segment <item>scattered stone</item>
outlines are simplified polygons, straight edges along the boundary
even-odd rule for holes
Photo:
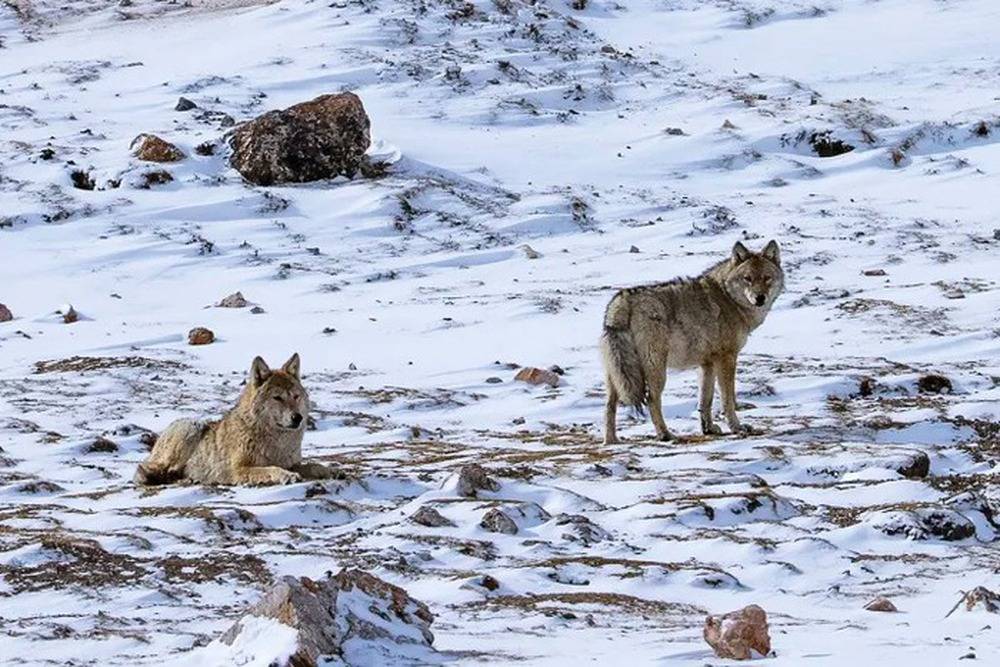
[[[514,520],[498,508],[494,508],[485,513],[480,522],[480,526],[484,529],[490,532],[512,535],[517,534],[518,528]]]
[[[866,522],[885,534],[920,541],[937,538],[946,541],[958,541],[973,537],[976,533],[975,524],[961,513],[946,508],[918,507],[911,510],[904,509],[874,512],[866,518]]]
[[[898,610],[894,604],[887,598],[879,596],[864,606],[865,610],[876,612],[897,612]]]
[[[756,605],[750,605],[738,611],[731,612],[721,616],[707,616],[703,631],[703,638],[713,649],[718,657],[725,659],[745,660],[753,658],[753,652],[765,657],[771,652],[771,646],[766,613],[762,608]]]
[[[633,254],[637,254],[641,252],[640,251],[638,247],[634,245],[630,245],[629,253]]]
[[[664,133],[670,136],[685,136],[686,134],[683,129],[675,127],[668,127],[664,129]]]
[[[195,149],[195,153],[201,156],[211,156],[215,155],[217,148],[215,142],[207,141],[196,145]]]
[[[262,314],[266,312],[261,306],[257,305],[254,305],[250,310],[251,314]]]
[[[483,575],[480,580],[480,585],[484,588],[490,591],[494,591],[500,589],[500,584],[498,580],[493,577],[489,575]]]
[[[263,598],[217,640],[231,646],[238,643],[250,616],[273,619],[297,631],[297,650],[293,655],[273,664],[285,667],[314,667],[327,662],[326,658],[347,664],[393,664],[399,661],[425,664],[431,660],[433,636],[429,628],[434,619],[426,605],[410,597],[405,590],[363,571],[345,569],[336,575],[316,582],[308,578],[283,577],[265,593]]]
[[[175,180],[170,172],[161,169],[142,173],[141,180],[137,186],[141,189],[150,189],[154,186],[166,184]]]
[[[119,448],[116,443],[102,436],[90,443],[86,449],[86,453],[112,453],[117,452]]]
[[[242,294],[242,293],[238,291],[225,297],[215,305],[218,307],[225,308],[242,308],[247,307],[249,303]]]
[[[410,518],[412,522],[428,527],[452,527],[456,525],[453,521],[443,516],[439,511],[432,507],[425,505],[418,509]]]
[[[887,272],[881,268],[876,268],[874,269],[867,269],[862,271],[862,275],[869,277],[875,277],[886,276]]]
[[[520,381],[535,385],[547,384],[551,387],[557,387],[560,382],[559,375],[551,371],[532,367],[524,367],[519,370],[515,377],[515,381]]]
[[[875,379],[869,376],[863,376],[859,382],[859,391],[858,395],[862,397],[869,397],[875,394],[877,383]]]
[[[72,305],[68,305],[55,312],[62,316],[63,323],[70,324],[77,322],[79,319],[79,315]]]
[[[537,259],[543,256],[529,245],[526,244],[521,246],[524,252],[526,257],[531,260]]]
[[[190,330],[188,336],[188,340],[189,344],[194,346],[212,344],[215,340],[215,334],[210,330],[203,327],[197,327]]]
[[[916,451],[911,454],[894,469],[901,475],[909,479],[922,479],[928,476],[930,468],[930,460],[926,453],[920,451]]]
[[[564,526],[565,531],[561,537],[569,541],[579,542],[586,546],[610,539],[611,535],[584,515],[559,514],[555,520],[557,526]]]
[[[487,472],[481,465],[473,463],[464,465],[459,471],[457,485],[457,493],[462,496],[476,498],[478,490],[484,490],[494,492],[500,490],[500,484],[488,475]]]
[[[92,177],[86,172],[82,170],[75,170],[71,172],[70,177],[73,187],[77,189],[92,191],[96,188],[96,183]]]
[[[9,308],[5,304],[0,303],[0,322],[8,322],[13,320],[13,315]]]
[[[350,178],[359,170],[364,155],[370,144],[370,121],[359,98],[351,92],[321,96],[285,109],[271,111],[240,126],[230,134],[229,142],[233,150],[229,163],[250,182],[260,185],[293,182],[306,182],[334,178],[342,174]]]
[[[558,365],[553,365],[548,368],[548,370],[557,375],[561,376],[565,375],[566,371]]]
[[[130,148],[137,159],[145,161],[165,163],[183,160],[185,156],[183,152],[174,145],[153,134],[140,134],[132,141]]]
[[[830,131],[823,131],[821,132],[813,132],[809,137],[809,143],[818,157],[825,158],[833,157],[853,151],[855,147],[839,139],[832,138]]]
[[[733,130],[737,129],[737,126],[730,121],[731,120],[726,119],[722,125],[721,128],[725,130]]]
[[[191,100],[182,96],[178,100],[175,106],[174,110],[180,112],[189,111],[189,110],[197,108],[197,104]]]
[[[485,382],[489,384],[499,384],[503,382],[504,381],[500,378],[495,376],[491,376],[491,377],[486,378]]]
[[[917,382],[917,387],[920,392],[925,393],[934,393],[938,394],[945,393],[953,393],[953,386],[951,380],[944,376],[939,374],[928,374],[919,378]]]

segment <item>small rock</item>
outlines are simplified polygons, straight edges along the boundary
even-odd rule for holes
[[[634,245],[630,245],[629,253],[633,254],[637,254],[641,252],[640,251],[638,247]]]
[[[210,156],[215,155],[216,151],[216,143],[207,141],[196,145],[195,149],[195,153],[201,156]]]
[[[611,535],[584,515],[561,514],[556,517],[556,525],[565,527],[566,532],[562,534],[562,538],[571,541],[579,542],[586,546],[609,539]]]
[[[112,441],[103,437],[97,437],[86,449],[86,453],[113,453],[118,451],[118,446]]]
[[[130,148],[137,158],[144,161],[159,162],[175,162],[184,159],[184,153],[174,145],[153,134],[139,134],[132,142]]]
[[[869,397],[874,395],[877,384],[876,380],[869,376],[863,376],[859,382],[859,396],[864,397]]]
[[[703,631],[703,638],[713,649],[718,657],[725,659],[745,660],[753,658],[753,651],[762,656],[769,655],[771,646],[766,613],[762,608],[756,605],[750,605],[738,611],[731,612],[721,616],[707,616]]]
[[[887,598],[880,596],[866,604],[864,608],[869,611],[880,612],[897,612],[898,610],[894,604]]]
[[[460,469],[457,484],[457,493],[462,496],[476,498],[479,490],[495,492],[500,489],[500,484],[488,475],[487,472],[481,465],[473,463],[465,465]]]
[[[229,295],[216,304],[217,307],[228,308],[243,308],[249,305],[248,301],[244,297],[240,291]]]
[[[552,365],[547,369],[557,375],[561,376],[565,375],[566,371],[558,365]]]
[[[867,269],[862,271],[863,276],[873,277],[886,276],[887,272],[881,268],[877,268],[873,269]]]
[[[262,314],[266,312],[261,306],[257,305],[254,305],[250,310],[251,314]]]
[[[209,329],[202,327],[197,327],[190,330],[188,336],[188,341],[190,345],[205,345],[213,343],[215,339],[214,333]]]
[[[667,127],[664,131],[665,134],[672,136],[684,136],[685,134],[684,130],[680,128],[674,127]]]
[[[503,382],[504,381],[500,378],[495,376],[491,376],[491,377],[486,378],[485,382],[489,384],[499,384]]]
[[[365,153],[370,145],[370,122],[360,98],[350,92],[324,95],[282,110],[270,111],[240,126],[228,136],[233,151],[229,162],[246,180],[258,185],[295,182],[307,182],[334,178],[342,174],[351,179],[360,168]]]
[[[56,312],[61,315],[64,323],[69,324],[77,322],[79,319],[79,315],[72,305],[67,305],[67,306]]]
[[[731,120],[726,119],[722,125],[721,128],[727,130],[732,130],[737,129],[737,126],[730,121]]]
[[[901,475],[909,479],[922,479],[928,476],[930,468],[930,461],[928,455],[920,451],[916,451],[903,462],[895,469]]]
[[[443,516],[439,511],[432,507],[425,505],[418,509],[410,518],[412,522],[429,527],[452,527],[456,525],[453,521]]]
[[[484,529],[490,532],[512,535],[517,534],[518,530],[516,523],[508,515],[498,508],[494,508],[485,513],[480,522],[480,526]]]
[[[498,580],[493,577],[489,575],[484,575],[480,581],[480,585],[484,588],[490,591],[494,591],[500,589],[500,584]]]
[[[145,172],[141,175],[141,180],[137,186],[141,189],[150,189],[154,186],[161,185],[172,182],[174,179],[170,172],[162,169]]]
[[[535,385],[539,385],[546,384],[552,387],[557,387],[560,382],[559,375],[551,371],[532,367],[524,367],[519,370],[515,377],[515,381],[520,381]]]
[[[13,320],[13,314],[6,305],[0,303],[0,322],[8,322]]]
[[[182,96],[178,100],[175,106],[174,110],[180,112],[189,111],[189,110],[197,108],[197,104],[191,100]]]
[[[952,382],[945,376],[938,374],[928,374],[919,378],[917,382],[917,387],[920,392],[925,393],[953,393],[953,387]]]
[[[521,246],[524,252],[526,257],[531,260],[537,259],[543,256],[529,245],[526,244]]]

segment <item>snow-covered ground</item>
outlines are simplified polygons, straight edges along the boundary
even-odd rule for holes
[[[0,299],[15,315],[0,331],[0,664],[153,665],[211,642],[276,578],[360,567],[403,587],[435,613],[435,646],[456,664],[718,664],[701,635],[704,615],[759,603],[770,615],[775,665],[940,664],[971,655],[988,662],[1000,652],[997,618],[982,609],[948,611],[974,585],[999,589],[1000,457],[1000,220],[996,217],[1000,166],[1000,6],[994,0],[590,0],[369,0],[193,3],[8,0],[0,5]],[[596,346],[604,307],[614,288],[699,272],[741,240],[757,249],[772,237],[781,243],[788,289],[746,348],[738,373],[742,418],[764,432],[746,439],[698,437],[695,373],[671,375],[663,404],[678,443],[653,442],[651,424],[622,414],[624,444],[601,445],[602,375]],[[344,480],[258,489],[176,486],[149,493],[130,483],[145,437],[177,417],[218,415],[234,401],[254,354],[278,363],[300,351],[317,427],[306,434],[306,455],[340,467]],[[341,89],[360,95],[372,120],[373,153],[393,163],[386,176],[288,187],[252,187],[218,156],[199,157],[193,147],[223,137],[229,123]],[[188,152],[168,184],[139,188],[151,167],[129,156],[129,143],[140,132],[156,132]],[[466,462],[481,462],[501,483],[500,491],[470,501],[455,495],[455,472]],[[565,368],[561,387],[539,388],[512,381],[518,365]],[[517,535],[489,533],[478,522],[494,506],[517,518]],[[456,526],[427,528],[407,518],[424,505],[436,508]],[[237,289],[266,312],[211,307]],[[190,348],[185,335],[195,325],[215,330],[216,344]],[[950,379],[950,394],[917,389],[928,372]],[[878,594],[892,598],[900,613],[873,613],[862,607]],[[73,188],[73,171],[88,173],[95,190]],[[57,312],[68,304],[81,316],[70,325]],[[497,591],[477,585],[486,574],[500,582]],[[174,111],[182,94],[200,108]]]

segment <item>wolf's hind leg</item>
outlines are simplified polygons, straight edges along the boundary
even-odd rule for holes
[[[238,467],[233,473],[233,483],[254,486],[291,484],[302,481],[302,477],[299,473],[275,466]]]
[[[715,385],[715,369],[712,362],[708,362],[701,365],[700,397],[699,406],[701,428],[704,435],[721,435],[722,431],[720,427],[713,422],[712,406],[713,402]]]
[[[183,478],[186,466],[204,434],[207,427],[206,423],[187,420],[179,420],[170,424],[158,437],[147,460],[138,466],[134,479],[137,484],[146,485],[166,484]]]
[[[616,417],[619,398],[613,383],[609,377],[606,381],[607,391],[605,410],[604,439],[604,444],[616,444],[620,442],[616,433]]]
[[[317,462],[309,461],[305,461],[291,467],[292,472],[299,474],[304,479],[311,479],[315,480],[328,479],[338,476],[337,471],[326,465]]]
[[[657,437],[663,441],[671,441],[673,437],[666,425],[662,413],[662,403],[661,398],[666,382],[665,368],[661,367],[651,374],[647,380],[649,408],[651,417],[656,431]]]

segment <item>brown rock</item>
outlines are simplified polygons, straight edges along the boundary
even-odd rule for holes
[[[536,385],[546,384],[552,387],[556,387],[560,384],[560,379],[558,374],[549,370],[530,367],[524,367],[519,370],[514,379],[520,381]]]
[[[1000,594],[992,591],[982,586],[978,586],[965,594],[963,598],[967,611],[971,611],[978,606],[989,612],[994,613],[1000,612]]]
[[[930,468],[930,461],[928,455],[923,452],[917,451],[907,456],[905,460],[899,463],[896,469],[898,473],[904,477],[911,479],[921,479],[928,476]]]
[[[917,382],[917,387],[920,392],[925,393],[952,393],[953,386],[949,378],[939,374],[928,374],[919,378]]]
[[[6,305],[0,303],[0,322],[7,322],[13,320],[13,314]]]
[[[188,336],[188,341],[190,345],[205,345],[213,343],[215,339],[214,333],[209,329],[202,327],[197,327],[190,330]]]
[[[79,318],[79,314],[75,310],[72,305],[68,305],[65,310],[57,311],[57,313],[61,315],[64,323],[69,324],[77,322]]]
[[[184,159],[184,153],[174,145],[153,134],[139,134],[132,142],[130,148],[133,154],[140,160],[154,162],[175,162]]]
[[[480,526],[489,532],[513,535],[518,533],[518,527],[511,517],[501,510],[497,508],[493,508],[486,513],[481,520]]]
[[[486,470],[478,464],[466,464],[460,470],[457,485],[457,493],[462,496],[469,497],[477,497],[478,490],[497,491],[500,489],[500,484],[488,475]]]
[[[228,308],[242,308],[247,307],[249,303],[242,294],[240,291],[227,296],[220,301],[217,305],[217,307]]]
[[[370,144],[370,121],[359,98],[352,93],[324,95],[282,110],[271,111],[240,126],[229,135],[229,142],[233,152],[229,161],[247,180],[258,185],[331,179],[341,175],[352,178],[361,166],[364,154]]]
[[[726,659],[746,660],[753,657],[753,651],[763,656],[769,655],[771,648],[766,612],[758,605],[750,605],[742,609],[719,616],[707,616],[703,632],[704,639],[713,649],[718,657]]]
[[[887,598],[879,596],[864,606],[866,610],[877,612],[897,612],[898,610],[894,604]]]
[[[455,523],[442,515],[439,511],[432,507],[425,505],[418,509],[410,518],[411,521],[420,525],[431,527],[455,526]]]
[[[432,652],[433,635],[429,629],[434,617],[424,604],[409,597],[406,591],[363,571],[345,569],[334,576],[318,581],[307,578],[284,577],[267,591],[261,601],[248,610],[248,615],[274,619],[298,631],[297,652],[279,664],[284,667],[316,667],[325,656],[341,658],[345,643],[368,644],[373,657],[378,654],[382,664],[389,664],[405,655],[411,657],[422,649],[428,653]],[[237,621],[218,640],[231,646],[244,630],[241,621]]]

